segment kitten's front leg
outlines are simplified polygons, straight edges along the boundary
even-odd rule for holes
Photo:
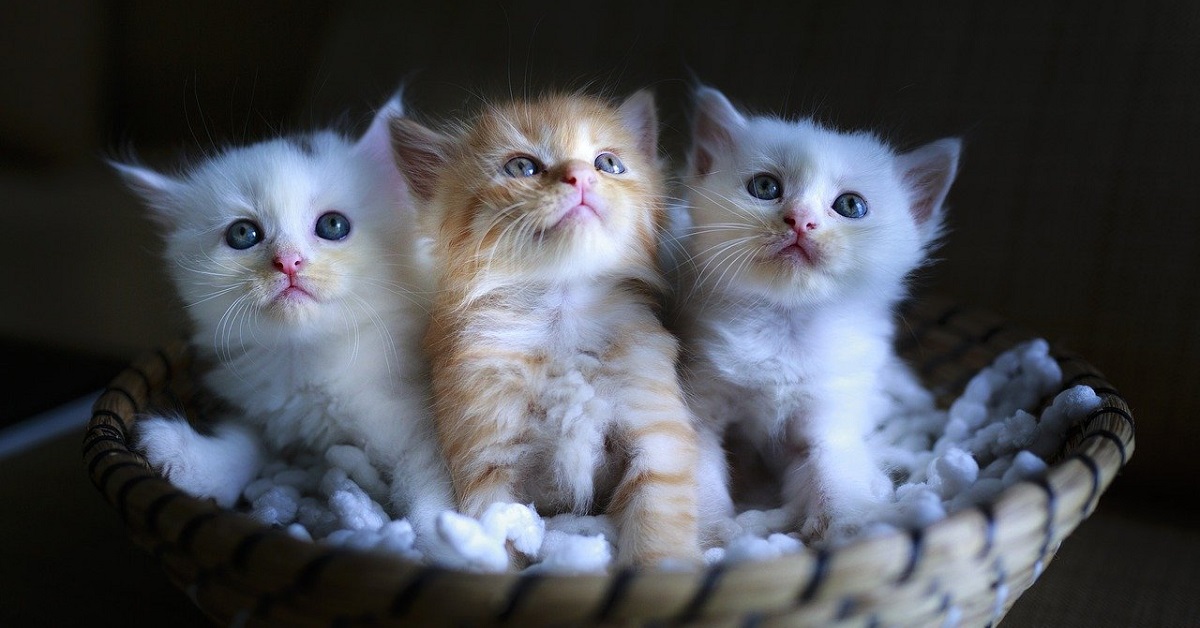
[[[216,425],[211,435],[200,434],[182,417],[147,416],[139,419],[135,425],[136,447],[145,457],[152,467],[184,492],[196,497],[214,499],[219,506],[230,508],[237,502],[243,490],[257,474],[264,463],[265,454],[259,434],[249,426],[226,418]]]
[[[789,508],[800,524],[801,534],[809,541],[823,538],[846,537],[858,532],[883,505],[890,501],[893,491],[892,482],[879,467],[866,442],[867,407],[861,395],[827,403],[818,411],[798,415],[791,420],[787,436],[789,457],[783,482],[785,506]]]
[[[465,366],[435,378],[435,424],[450,475],[458,508],[464,514],[478,519],[493,502],[515,502],[516,465],[527,448],[527,432],[531,402],[526,378],[516,369],[481,368],[473,369]]]
[[[698,438],[682,399],[672,364],[657,364],[653,361],[639,361],[643,366],[625,379],[618,416],[629,451],[628,465],[611,498],[608,509],[619,529],[619,546],[617,560],[621,564],[653,565],[669,559],[692,563],[700,563],[697,469],[699,463]]]

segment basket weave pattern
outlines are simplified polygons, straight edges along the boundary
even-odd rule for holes
[[[1051,349],[1063,370],[1063,390],[1082,383],[1091,386],[1102,399],[1101,407],[1070,429],[1059,456],[1042,479],[1013,485],[989,504],[957,512],[928,527],[861,541],[835,550],[807,550],[775,560],[709,567],[691,572],[617,570],[607,575],[469,574],[412,563],[399,558],[300,541],[207,501],[187,496],[158,475],[131,447],[130,431],[139,413],[154,408],[186,408],[194,395],[190,355],[182,343],[144,355],[115,378],[94,406],[83,444],[83,461],[93,483],[120,515],[133,539],[159,559],[170,577],[210,617],[223,624],[308,626],[337,624],[472,625],[604,624],[803,625],[939,625],[948,620],[966,625],[987,625],[998,621],[1053,557],[1063,539],[1087,516],[1134,450],[1134,420],[1125,401],[1097,370],[1075,355]],[[901,319],[899,350],[944,402],[958,395],[971,377],[1007,349],[1032,336],[987,313],[935,298],[907,306]]]

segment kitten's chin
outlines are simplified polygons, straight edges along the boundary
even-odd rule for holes
[[[784,306],[800,306],[820,303],[835,297],[838,291],[838,281],[822,270],[820,266],[814,266],[802,251],[785,251],[746,271],[743,286],[747,289],[753,291],[757,298],[768,300]]]
[[[312,319],[317,316],[321,303],[308,291],[296,286],[291,286],[282,290],[265,305],[263,311],[269,319],[289,325],[301,324]]]
[[[600,228],[602,219],[599,210],[591,205],[581,203],[568,208],[555,218],[550,226],[538,232],[539,237],[549,237],[564,234],[568,234],[575,231],[583,231]]]

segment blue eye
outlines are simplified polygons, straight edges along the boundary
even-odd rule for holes
[[[316,224],[315,232],[320,238],[333,241],[341,240],[348,236],[350,232],[350,222],[344,215],[338,212],[328,212],[319,217]]]
[[[597,169],[610,174],[621,174],[627,171],[622,161],[614,154],[610,152],[604,152],[596,157],[594,164]]]
[[[231,224],[227,229],[225,235],[225,240],[228,246],[237,250],[244,250],[253,247],[262,240],[262,232],[259,226],[250,220],[244,219],[240,219]]]
[[[868,209],[865,200],[857,194],[853,193],[844,193],[835,199],[832,208],[839,214],[848,218],[856,219],[861,218],[866,215]]]
[[[526,156],[518,156],[509,160],[503,167],[503,173],[510,177],[519,178],[531,177],[542,171],[541,167],[533,158]]]
[[[781,198],[782,194],[782,185],[778,179],[771,175],[763,173],[756,175],[749,180],[746,187],[748,192],[753,196],[761,200],[775,200]]]

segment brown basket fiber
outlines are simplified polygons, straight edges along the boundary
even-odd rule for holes
[[[1099,372],[1077,356],[1051,349],[1063,369],[1063,390],[1080,383],[1093,387],[1103,406],[1071,428],[1059,456],[1042,479],[1011,486],[990,504],[961,511],[925,528],[864,540],[836,550],[810,550],[769,561],[714,566],[692,572],[617,570],[605,575],[469,574],[416,564],[394,557],[300,541],[207,501],[188,497],[154,472],[130,446],[129,431],[139,413],[153,407],[185,407],[191,395],[190,357],[182,343],[143,356],[116,377],[96,403],[83,444],[83,460],[94,485],[117,510],[134,540],[160,559],[170,577],[211,618],[225,624],[305,626],[371,624],[446,625],[702,624],[706,626],[761,625],[984,625],[996,623],[1045,568],[1063,540],[1088,514],[1134,450],[1134,421],[1124,400]],[[932,298],[904,309],[899,350],[944,400],[957,395],[972,375],[1014,344],[1033,337],[989,314]]]

